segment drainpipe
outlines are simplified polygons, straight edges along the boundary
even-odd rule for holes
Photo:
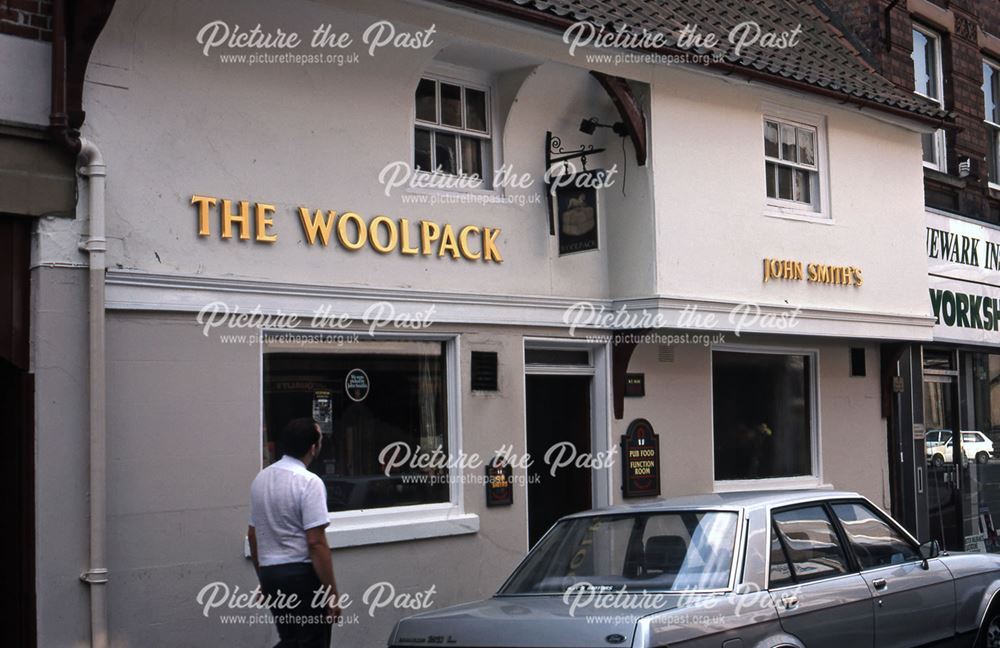
[[[53,6],[53,34],[52,57],[50,132],[55,142],[77,157],[81,175],[87,182],[89,234],[79,248],[88,254],[89,264],[88,312],[89,317],[89,567],[79,576],[89,587],[91,619],[91,648],[108,648],[108,631],[106,589],[108,574],[106,563],[106,440],[105,299],[106,240],[105,235],[105,186],[106,168],[100,151],[92,141],[83,138],[69,125],[66,94],[67,66],[66,0],[55,0]]]
[[[80,578],[90,586],[92,648],[105,648],[108,644],[106,592],[108,573],[106,564],[106,426],[105,292],[106,245],[105,230],[105,187],[106,167],[100,152],[93,142],[81,137],[79,159],[81,163],[80,174],[88,180],[88,198],[89,234],[80,247],[89,256],[89,399],[90,459],[89,463],[90,519],[90,554],[89,567]]]

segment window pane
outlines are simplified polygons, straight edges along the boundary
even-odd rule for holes
[[[715,478],[719,480],[777,478],[812,474],[811,385],[810,356],[741,352],[717,351],[712,354]]]
[[[457,156],[457,136],[451,134],[440,132],[435,132],[435,138],[436,170],[450,174],[457,174],[458,169]]]
[[[384,447],[397,442],[429,453],[440,447],[443,454],[448,452],[446,405],[446,368],[442,343],[374,343],[368,349],[349,352],[265,353],[264,362],[265,467],[281,456],[281,432],[288,420],[312,416],[319,424],[324,437],[319,456],[308,467],[326,483],[329,511],[340,511],[449,501],[448,469],[421,470],[407,465],[386,471],[378,461]]]
[[[797,128],[798,161],[803,164],[815,165],[815,141],[814,132],[808,129]]]
[[[1000,130],[987,126],[989,151],[988,161],[989,173],[989,181],[995,183],[1000,183],[1000,146],[998,146],[998,136],[1000,136]]]
[[[778,125],[774,122],[766,121],[764,134],[765,154],[767,157],[779,158],[778,145]]]
[[[938,164],[936,149],[936,133],[922,134],[923,161],[934,165]]]
[[[418,85],[415,96],[416,106],[416,119],[426,121],[433,122],[437,122],[435,88],[436,82],[429,79],[421,79]]]
[[[414,168],[427,171],[433,171],[433,166],[431,152],[431,133],[428,129],[415,128],[414,161]]]
[[[793,196],[792,187],[792,170],[788,167],[779,165],[777,169],[778,173],[778,197],[782,199],[791,200]]]
[[[805,508],[779,512],[773,515],[773,521],[787,548],[796,578],[800,581],[843,574],[848,572],[846,557],[830,521],[822,507],[815,506]]]
[[[835,504],[833,508],[854,550],[862,569],[891,565],[920,560],[920,554],[903,536],[867,507],[859,504]]]
[[[481,139],[468,137],[461,137],[462,153],[462,174],[483,178],[482,155]]]
[[[777,198],[776,182],[777,167],[774,163],[768,162],[766,165],[766,188],[767,196],[771,198]]]
[[[785,160],[793,162],[797,161],[796,150],[796,129],[792,126],[784,124],[780,124],[781,158]]]
[[[813,173],[796,169],[793,173],[793,200],[800,202],[811,204],[811,185]]]
[[[465,92],[466,98],[466,128],[472,130],[487,132],[486,95],[484,91],[466,88]]]
[[[457,127],[462,127],[462,114],[461,91],[460,86],[443,83],[440,84],[441,100],[441,123],[447,125]]]
[[[770,566],[769,587],[779,587],[787,584],[793,581],[791,570],[776,532],[772,530],[771,537],[771,545]]]
[[[998,82],[1000,82],[1000,74],[990,65],[984,62],[983,67],[983,90],[985,106],[984,117],[985,119],[994,123],[999,123],[997,114],[998,94]]]
[[[911,55],[914,63],[914,70],[915,90],[918,92],[934,99],[940,99],[938,91],[937,70],[937,44],[936,39],[930,38],[919,30],[913,29],[913,50]]]

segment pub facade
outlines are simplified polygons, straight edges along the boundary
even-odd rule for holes
[[[312,415],[324,435],[323,452],[310,467],[327,485],[334,567],[358,617],[335,631],[346,646],[382,646],[398,617],[492,594],[547,526],[564,514],[632,499],[729,490],[834,486],[859,491],[887,509],[891,506],[881,344],[930,341],[935,323],[927,303],[920,138],[949,118],[940,108],[877,77],[809,7],[792,0],[780,25],[756,15],[721,13],[720,49],[621,38],[606,46],[598,34],[619,18],[599,12],[577,17],[517,3],[164,3],[118,0],[93,48],[83,91],[85,156],[75,216],[40,219],[33,235],[33,371],[36,377],[38,644],[76,646],[104,627],[110,646],[274,644],[269,621],[232,603],[257,584],[246,546],[249,483],[281,453],[280,430],[289,419]],[[727,35],[748,19],[775,37],[736,48]],[[700,20],[677,2],[673,21],[655,29],[674,36]],[[104,412],[103,454],[87,431],[95,411]],[[796,81],[788,70],[823,59],[833,63]],[[105,327],[98,357],[81,322]],[[87,498],[107,488],[100,521]],[[97,289],[91,283],[95,253],[105,266]],[[104,395],[94,388],[93,367],[103,365]],[[94,314],[93,289],[104,299]]]

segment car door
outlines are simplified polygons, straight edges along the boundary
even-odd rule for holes
[[[825,507],[819,503],[774,511],[771,517],[771,552],[768,589],[784,630],[797,637],[809,648],[873,648],[873,605],[870,592],[863,578],[851,567],[847,553]]]
[[[931,559],[925,564],[915,543],[867,502],[831,503],[834,515],[846,537],[872,595],[874,604],[875,644],[881,648],[906,648],[952,638],[955,631],[955,593],[951,574],[939,559]]]

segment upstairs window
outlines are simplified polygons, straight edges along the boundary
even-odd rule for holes
[[[490,90],[485,87],[438,77],[426,76],[419,81],[415,94],[415,113],[413,167],[419,171],[465,177],[467,181],[460,188],[490,189],[492,180],[492,139]]]
[[[944,109],[943,81],[941,37],[936,33],[921,26],[914,25],[912,33],[913,45],[911,56],[914,67],[914,81],[916,94],[931,100]],[[922,135],[923,161],[925,167],[946,172],[945,143],[945,131],[940,129],[934,132]]]
[[[984,119],[986,130],[989,154],[988,159],[989,183],[996,189],[1000,189],[1000,135],[1000,65],[994,62],[986,60],[983,65],[983,88],[985,111]]]
[[[825,168],[825,123],[823,117],[775,106],[765,108],[763,119],[763,138],[766,204],[765,213],[772,216],[809,217],[829,217]]]
[[[766,189],[768,198],[790,201],[808,206],[814,205],[813,196],[818,193],[818,168],[816,160],[816,128],[774,120],[765,120],[765,131]]]

